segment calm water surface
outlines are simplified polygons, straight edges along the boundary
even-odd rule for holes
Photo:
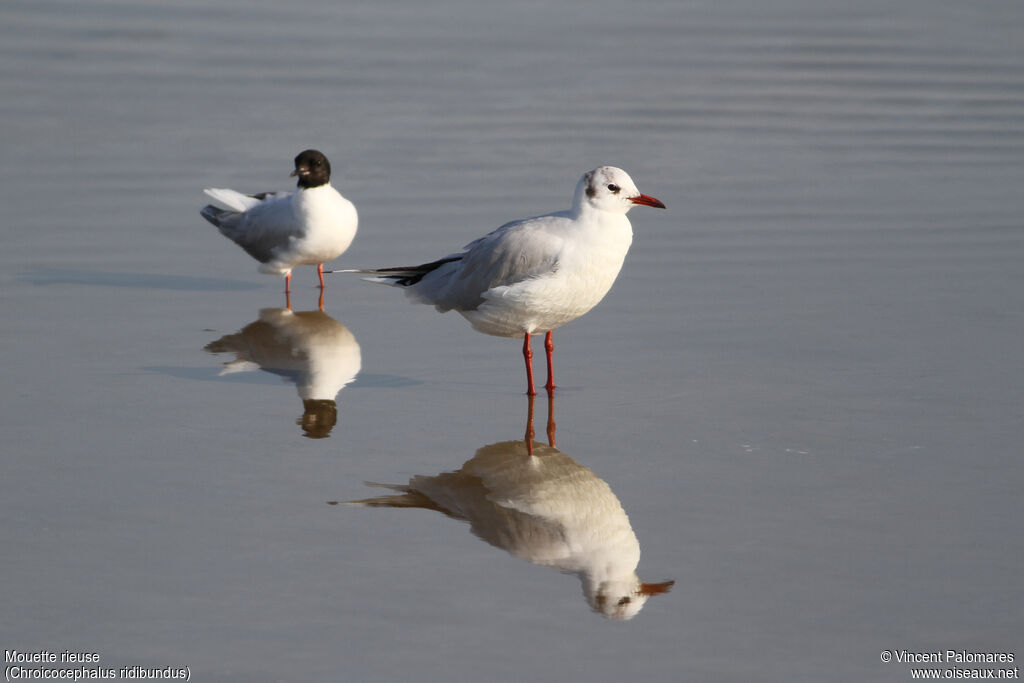
[[[1024,7],[1018,2],[768,2],[504,3],[175,2],[11,0],[0,6],[2,409],[4,608],[0,636],[6,649],[97,652],[102,666],[189,667],[195,681],[733,681],[910,680],[910,666],[879,661],[882,650],[1014,652],[1020,661],[1024,383]],[[614,289],[595,311],[556,333],[558,383],[549,442],[547,399],[534,406],[539,470],[522,469],[528,415],[518,342],[475,334],[463,319],[408,304],[398,292],[332,274],[321,312],[311,269],[297,270],[289,312],[279,283],[199,218],[202,186],[224,185],[250,191],[285,189],[295,152],[320,147],[335,165],[335,184],[360,208],[360,233],[337,267],[395,265],[438,258],[509,219],[566,208],[580,173],[602,163],[621,166],[669,211],[633,210],[634,245]],[[622,607],[633,619],[611,619],[588,577],[600,574],[671,586]],[[387,496],[414,497],[410,509],[327,504]],[[413,486],[408,492],[368,488],[363,482]]]

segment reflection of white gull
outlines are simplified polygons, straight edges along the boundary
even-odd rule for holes
[[[632,227],[625,214],[636,205],[666,208],[661,201],[639,192],[629,175],[619,168],[603,166],[584,174],[576,187],[572,209],[511,222],[466,245],[465,250],[419,266],[354,271],[375,275],[370,280],[404,288],[412,300],[433,305],[439,311],[457,310],[478,331],[492,336],[523,337],[529,395],[535,394],[529,336],[546,331],[545,346],[548,364],[547,393],[554,391],[552,359],[552,330],[585,314],[603,299],[614,283],[632,241]]]
[[[295,159],[295,169],[291,175],[298,177],[298,190],[293,193],[264,193],[248,195],[229,189],[207,188],[204,192],[230,210],[207,205],[200,212],[202,216],[259,262],[261,272],[284,274],[288,292],[293,267],[301,265],[317,265],[321,288],[323,288],[323,263],[338,257],[349,247],[357,231],[357,213],[352,203],[335,190],[330,183],[330,164],[324,155],[316,150],[304,150]]]
[[[307,437],[320,438],[328,436],[337,420],[335,397],[342,388],[354,380],[361,367],[360,347],[353,334],[342,324],[321,311],[295,312],[288,309],[262,309],[258,319],[241,330],[210,343],[204,348],[212,353],[235,352],[237,359],[224,364],[221,375],[258,369],[282,376],[295,383],[304,407],[304,414],[300,422]]]
[[[469,523],[474,534],[494,546],[537,565],[548,566],[579,576],[585,597],[594,610],[609,618],[630,619],[638,613],[650,596],[666,592],[673,582],[654,584],[641,582],[635,573],[641,549],[624,510],[609,486],[591,471],[557,449],[535,442],[531,456],[524,441],[509,441],[483,447],[456,472],[413,477],[407,486],[384,486],[400,493],[351,502],[355,505],[430,509]]]

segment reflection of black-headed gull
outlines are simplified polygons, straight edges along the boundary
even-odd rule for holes
[[[221,375],[257,369],[282,376],[295,383],[297,391],[303,402],[304,413],[299,422],[306,436],[312,438],[328,437],[337,420],[336,396],[342,388],[354,380],[361,367],[360,346],[348,328],[322,311],[293,312],[289,309],[264,309],[259,312],[259,318],[236,333],[224,336],[204,347],[211,353],[236,353],[236,360],[224,364]]]
[[[603,166],[586,173],[577,184],[571,210],[511,222],[468,244],[463,251],[420,266],[356,271],[375,275],[372,281],[403,287],[413,300],[433,305],[441,312],[456,310],[478,331],[495,336],[524,337],[523,352],[526,362],[529,395],[535,394],[531,360],[530,335],[544,331],[548,365],[547,389],[550,394],[554,388],[552,361],[552,330],[588,312],[604,297],[617,277],[632,240],[632,228],[625,214],[636,204],[665,208],[662,202],[639,192],[629,175],[619,168]]]
[[[321,289],[323,285],[323,263],[338,257],[349,247],[356,233],[358,220],[355,206],[330,185],[330,165],[326,157],[318,150],[304,150],[295,159],[295,169],[291,175],[298,177],[298,190],[293,193],[264,193],[248,195],[229,189],[207,188],[203,192],[231,210],[206,205],[200,212],[202,216],[261,263],[260,272],[284,274],[288,292],[292,268],[301,265],[317,265]]]
[[[607,483],[564,453],[551,446],[519,440],[483,446],[458,471],[431,476],[413,476],[408,485],[384,486],[398,493],[348,503],[362,506],[430,509],[469,523],[474,534],[488,543],[536,565],[552,567],[579,576],[588,605],[607,618],[630,619],[640,611],[649,597],[667,592],[674,582],[643,583],[636,574],[641,550],[624,508]]]

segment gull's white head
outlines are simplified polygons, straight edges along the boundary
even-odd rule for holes
[[[657,199],[640,193],[630,176],[620,168],[608,166],[601,166],[583,175],[577,186],[574,197],[574,208],[578,210],[587,207],[619,214],[625,214],[636,204],[665,209],[665,205]]]

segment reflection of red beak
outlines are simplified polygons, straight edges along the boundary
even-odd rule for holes
[[[666,209],[666,206],[659,200],[647,195],[641,194],[634,197],[630,197],[629,200],[636,204],[654,207],[657,208]]]
[[[655,584],[649,583],[642,583],[639,590],[637,591],[640,595],[651,596],[663,594],[667,593],[674,584],[674,581],[669,581]]]

